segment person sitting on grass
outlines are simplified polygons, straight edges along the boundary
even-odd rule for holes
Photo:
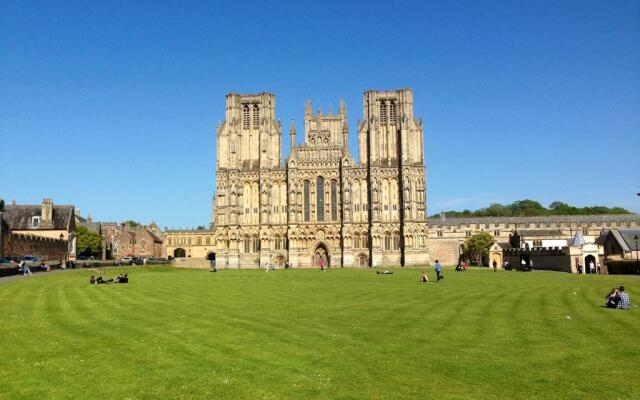
[[[92,275],[90,279],[90,284],[92,285],[96,284],[96,281],[95,276]]]
[[[620,286],[619,288],[618,297],[619,295],[619,300],[617,304],[617,308],[620,309],[627,309],[631,308],[630,300],[629,296],[625,291],[625,290],[624,286]]]
[[[423,271],[421,277],[420,282],[423,283],[427,283],[429,282],[428,277],[426,273],[426,272]]]
[[[620,298],[618,288],[613,288],[611,292],[605,297],[606,304],[604,305],[608,308],[617,308],[617,305],[620,300]]]
[[[98,278],[96,280],[96,284],[103,284],[107,283],[103,280],[102,276],[98,276]]]

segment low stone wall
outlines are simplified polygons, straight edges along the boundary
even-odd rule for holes
[[[171,265],[172,267],[183,268],[210,269],[210,263],[208,260],[201,258],[195,258],[187,257],[185,258],[176,258],[172,260]]]

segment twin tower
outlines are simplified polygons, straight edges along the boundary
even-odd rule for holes
[[[289,263],[296,267],[353,267],[423,265],[429,262],[426,247],[425,168],[423,146],[423,123],[413,115],[413,93],[408,89],[392,91],[366,91],[363,96],[363,120],[358,123],[359,162],[352,159],[348,144],[347,106],[341,101],[337,114],[313,113],[310,102],[306,103],[304,121],[304,144],[295,146],[296,126],[290,126],[291,155],[282,163],[282,125],[276,118],[275,95],[269,94],[227,94],[225,120],[217,129],[217,185],[213,203],[213,224],[217,263],[221,267],[239,268],[258,267],[266,263],[282,265]]]

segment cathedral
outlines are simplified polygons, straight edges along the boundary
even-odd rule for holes
[[[341,101],[337,114],[313,113],[311,102],[306,103],[304,115],[304,144],[295,146],[296,127],[293,121],[290,128],[291,155],[282,163],[282,125],[276,117],[275,95],[268,93],[226,95],[225,120],[217,127],[217,185],[212,206],[213,216],[212,231],[202,232],[197,243],[181,243],[180,235],[170,235],[168,248],[206,248],[206,254],[188,254],[193,257],[215,259],[218,268],[254,268],[269,264],[283,266],[288,263],[297,268],[325,267],[368,267],[425,265],[430,262],[426,249],[427,235],[425,189],[425,167],[423,145],[423,122],[413,115],[413,95],[410,89],[391,91],[368,91],[363,94],[363,119],[358,125],[359,161],[353,158],[349,150],[346,105]]]

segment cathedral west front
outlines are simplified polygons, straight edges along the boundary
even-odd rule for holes
[[[217,127],[217,185],[212,205],[213,217],[211,231],[174,231],[166,233],[168,255],[214,260],[218,268],[255,268],[267,263],[282,266],[287,262],[299,268],[319,267],[320,262],[329,267],[362,267],[426,265],[431,261],[426,250],[427,240],[423,122],[413,115],[413,94],[410,89],[391,91],[368,91],[363,94],[363,119],[358,124],[358,161],[352,157],[348,144],[347,106],[341,101],[337,114],[313,112],[311,103],[307,102],[304,113],[304,144],[295,145],[296,127],[292,121],[289,131],[292,153],[282,161],[282,125],[276,117],[276,100],[274,94],[227,94],[225,120]]]

